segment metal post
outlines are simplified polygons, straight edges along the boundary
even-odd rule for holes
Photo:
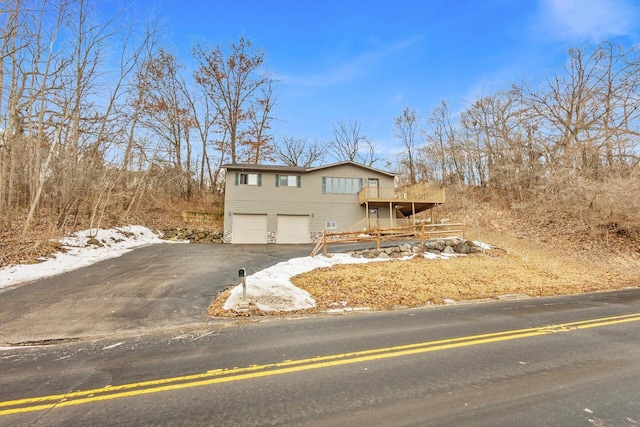
[[[243,300],[246,301],[246,270],[243,268],[242,267],[239,271],[238,275],[242,280],[243,296]]]

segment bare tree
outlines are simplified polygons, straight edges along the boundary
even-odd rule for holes
[[[269,132],[273,118],[272,114],[276,99],[274,91],[274,83],[272,80],[267,82],[260,88],[261,96],[253,101],[252,105],[248,113],[249,125],[241,141],[244,154],[245,163],[258,164],[265,161],[272,161],[274,157],[273,137]]]
[[[309,167],[317,163],[322,162],[328,150],[316,140],[309,142],[308,139],[301,139],[290,137],[284,137],[275,150],[275,156],[278,161],[286,165],[301,167]]]
[[[271,89],[274,79],[267,73],[261,71],[265,56],[264,50],[254,49],[252,41],[241,37],[237,43],[231,43],[228,54],[219,46],[212,48],[197,44],[191,52],[199,63],[199,67],[194,73],[195,81],[202,86],[214,105],[219,126],[228,137],[228,145],[231,163],[236,164],[238,160],[243,137],[257,133],[248,131],[252,117],[260,123],[259,128],[261,133],[268,128],[271,117],[269,113],[274,99]],[[263,88],[268,95],[269,102],[259,102],[260,98],[265,100]],[[254,138],[254,142],[264,143]]]
[[[426,140],[432,147],[432,151],[437,153],[440,166],[439,170],[440,179],[442,183],[458,183],[464,181],[464,175],[462,171],[461,164],[460,150],[458,146],[458,135],[453,125],[450,111],[446,101],[442,100],[440,105],[436,107],[429,117],[428,122],[431,127],[431,131],[426,133]]]
[[[192,103],[189,99],[189,95],[186,83],[180,73],[182,67],[177,61],[176,56],[161,48],[158,53],[147,65],[147,95],[142,101],[142,110],[145,114],[145,126],[152,130],[159,138],[167,144],[166,151],[171,167],[171,172],[167,170],[170,180],[179,184],[179,191],[190,197],[192,190],[192,149],[190,141],[191,131],[196,125]]]
[[[418,123],[419,117],[416,111],[407,107],[403,110],[402,114],[394,119],[394,136],[402,141],[404,149],[400,155],[399,163],[408,169],[408,178],[410,184],[415,184],[417,181],[416,154],[416,148],[419,143],[418,139],[420,134]]]
[[[333,138],[327,145],[335,159],[339,161],[351,161],[371,166],[378,160],[376,153],[376,145],[369,140],[365,135],[361,134],[361,123],[357,120],[346,123],[342,120],[333,126]]]
[[[212,173],[210,162],[210,155],[208,151],[214,128],[216,116],[212,109],[211,101],[205,93],[200,93],[196,90],[190,90],[184,86],[184,96],[190,110],[190,114],[193,120],[193,126],[196,131],[201,144],[202,156],[200,161],[199,180],[199,189],[205,190],[205,170],[208,177],[210,185],[214,186],[215,180]]]

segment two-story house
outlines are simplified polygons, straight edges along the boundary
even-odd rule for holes
[[[352,162],[346,161],[317,167],[299,167],[268,165],[229,164],[224,166],[226,174],[224,229],[224,241],[228,243],[305,243],[314,242],[321,238],[324,231],[356,231],[379,227],[406,225],[415,214],[444,202],[443,190],[422,188],[418,192],[415,187],[401,188],[395,186],[395,174]]]

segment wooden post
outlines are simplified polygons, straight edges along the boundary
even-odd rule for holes
[[[369,205],[367,200],[365,203],[365,209],[366,217],[365,215],[366,221],[366,229],[369,229],[370,227],[369,210]]]
[[[326,234],[326,230],[323,230],[323,253],[326,258],[327,255],[327,245]]]
[[[462,231],[462,235],[463,239],[467,240],[466,239],[465,235],[466,233],[466,220],[464,220],[463,223]]]
[[[415,207],[415,203],[416,202],[412,201],[412,212],[413,224],[415,225],[416,221],[415,214],[416,216]]]
[[[377,249],[380,250],[381,246],[381,233],[379,225],[377,227]]]
[[[421,239],[423,246],[425,243],[425,224],[426,223],[422,222],[421,233]]]

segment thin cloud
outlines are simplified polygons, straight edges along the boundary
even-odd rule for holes
[[[547,36],[564,39],[575,40],[586,40],[594,42],[598,42],[613,36],[635,35],[638,27],[638,19],[640,14],[639,7],[627,0],[543,0],[541,9],[540,28]]]
[[[365,74],[383,60],[410,47],[420,39],[418,38],[403,40],[391,45],[385,46],[379,49],[366,51],[361,53],[348,61],[328,69],[321,73],[300,76],[288,75],[278,75],[277,78],[287,84],[310,88],[326,88],[338,84],[351,81]]]

